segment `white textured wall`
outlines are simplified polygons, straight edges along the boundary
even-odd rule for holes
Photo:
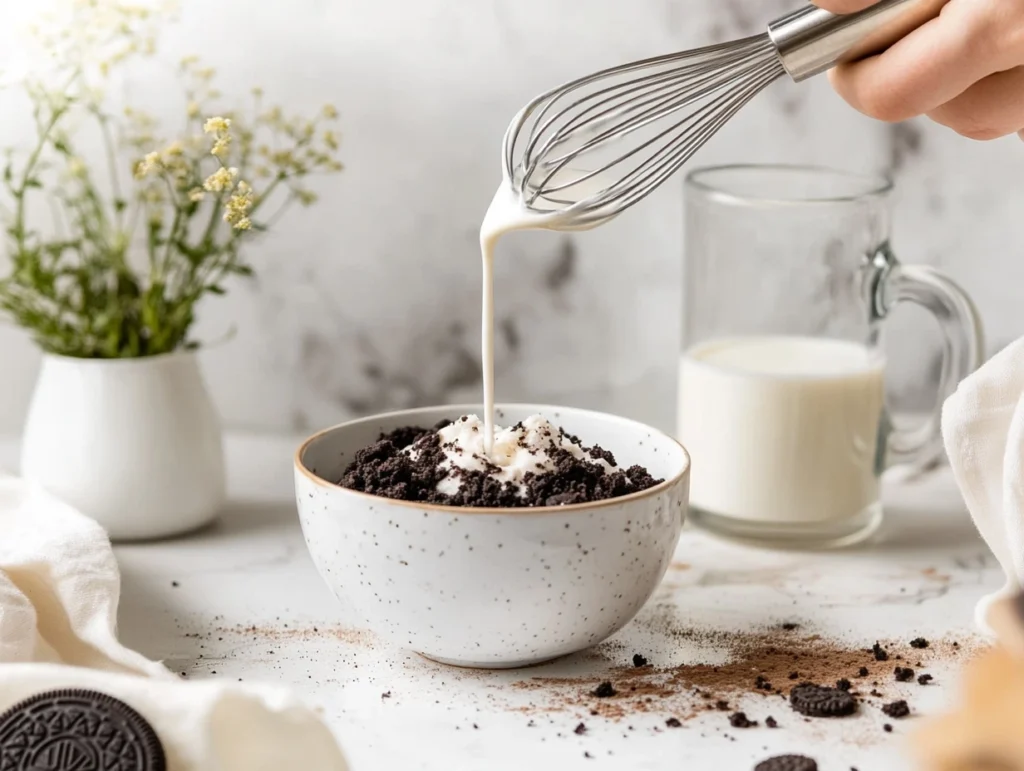
[[[223,416],[231,424],[285,431],[330,423],[356,413],[406,405],[478,398],[479,276],[476,230],[499,177],[499,142],[509,118],[524,101],[558,81],[609,64],[751,33],[791,4],[778,0],[462,0],[184,0],[183,20],[167,34],[167,62],[197,51],[219,69],[226,94],[262,84],[271,100],[310,110],[329,100],[341,109],[345,172],[321,185],[322,203],[310,210],[296,212],[252,251],[261,277],[202,307],[203,339],[218,340],[235,324],[239,333],[205,352],[206,372]],[[504,335],[499,349],[498,392],[502,400],[527,398],[601,407],[670,426],[678,339],[682,183],[673,184],[608,227],[570,238],[536,233],[508,240],[500,256],[497,302]],[[1015,139],[976,145],[922,121],[893,127],[871,123],[848,110],[821,79],[808,84],[778,83],[742,112],[699,156],[698,163],[795,161],[895,172],[900,187],[895,244],[904,261],[939,264],[974,293],[981,306],[994,347],[1024,331],[1024,145]],[[21,332],[0,326],[0,432],[19,428],[38,359]],[[893,333],[893,387],[909,400],[926,398],[916,383],[927,370],[936,345],[931,328],[909,311]],[[15,24],[33,4],[0,0],[0,65],[18,53]],[[14,108],[21,104],[0,94],[0,142],[28,139],[26,116]],[[134,85],[132,92],[170,117],[181,107],[156,80]]]

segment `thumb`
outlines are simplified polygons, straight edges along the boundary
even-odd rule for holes
[[[875,4],[878,0],[811,0],[814,4],[821,8],[836,14],[847,14],[862,10]]]

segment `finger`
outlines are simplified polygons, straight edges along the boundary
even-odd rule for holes
[[[846,14],[856,12],[875,4],[879,0],[813,0],[814,4],[821,8],[836,14]]]
[[[988,76],[969,88],[957,97],[929,112],[928,117],[972,139],[987,140],[998,138],[1021,131],[1024,124],[1024,66]]]
[[[1001,43],[993,22],[984,14],[966,12],[955,2],[946,6],[940,17],[930,21],[879,55],[858,62],[838,66],[829,74],[836,91],[853,106],[865,114],[884,121],[897,122],[931,111],[957,97],[974,83],[995,72],[1008,69],[1016,64],[1008,54],[1008,47]]]

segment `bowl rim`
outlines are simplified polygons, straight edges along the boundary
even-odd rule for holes
[[[692,463],[689,451],[676,438],[645,423],[614,414],[574,407],[523,403],[501,403],[495,405],[495,410],[514,409],[555,412],[561,410],[598,417],[615,422],[634,424],[659,435],[678,447],[683,455],[683,465],[677,473],[651,488],[626,495],[593,502],[552,506],[514,508],[486,507],[468,507],[399,500],[351,489],[327,480],[311,471],[303,462],[303,454],[310,445],[327,434],[359,424],[407,414],[440,410],[449,410],[465,415],[481,409],[481,405],[465,404],[439,405],[390,411],[343,422],[320,430],[303,440],[294,453],[294,468],[316,485],[366,499],[424,511],[465,515],[491,515],[528,516],[574,513],[628,503],[657,495],[674,487],[689,475]]]

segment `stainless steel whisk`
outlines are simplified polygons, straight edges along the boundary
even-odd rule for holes
[[[629,63],[587,75],[540,95],[519,112],[506,132],[503,148],[505,172],[523,204],[533,211],[561,216],[566,227],[589,227],[610,219],[649,195],[684,165],[734,114],[774,81],[788,74],[796,83],[827,70],[839,62],[856,60],[882,51],[940,13],[947,0],[884,0],[861,12],[837,16],[811,5],[770,23],[766,33],[731,42]]]

